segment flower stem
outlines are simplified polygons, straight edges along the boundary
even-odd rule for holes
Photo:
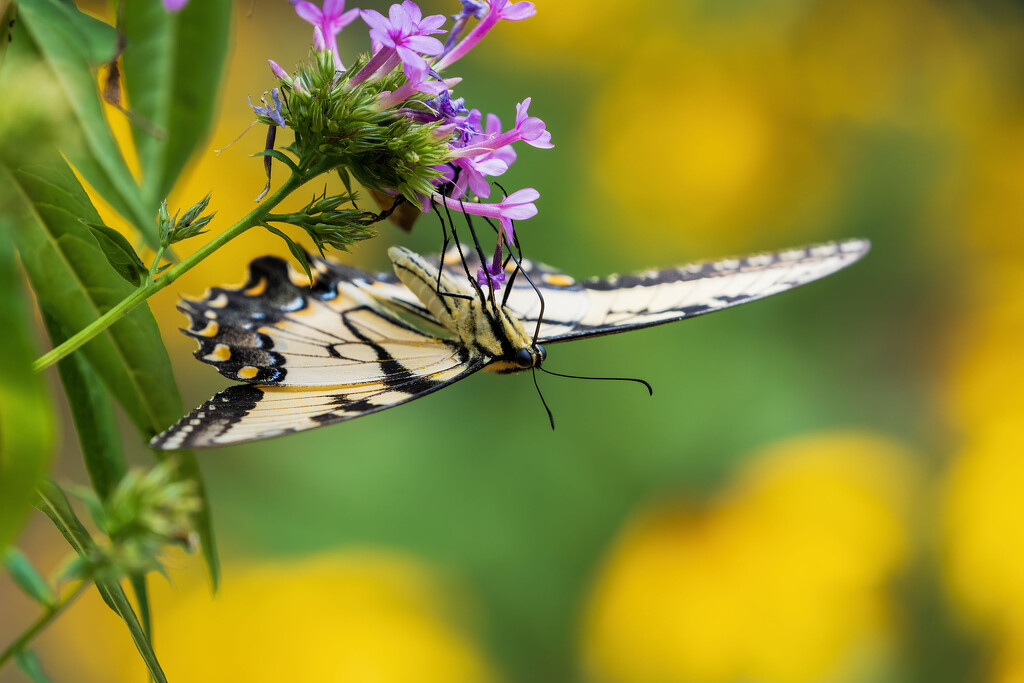
[[[80,580],[76,585],[54,604],[48,607],[40,617],[0,654],[0,669],[13,656],[22,649],[36,636],[42,631],[91,585],[92,581]]]
[[[59,361],[95,337],[123,317],[138,305],[172,283],[208,256],[228,242],[252,227],[261,224],[271,210],[292,192],[327,169],[318,166],[301,173],[292,173],[284,183],[246,216],[192,254],[164,272],[159,278],[139,288],[97,319],[61,344],[36,360],[33,365],[34,371],[40,371]]]

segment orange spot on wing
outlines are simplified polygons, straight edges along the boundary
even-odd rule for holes
[[[547,284],[558,287],[565,287],[573,285],[575,281],[572,277],[562,274],[545,274],[542,280]]]
[[[251,366],[244,366],[236,373],[239,378],[246,380],[255,378],[259,372],[258,368]]]
[[[261,278],[258,283],[242,292],[247,296],[258,296],[264,293],[267,286],[267,282],[266,278]]]

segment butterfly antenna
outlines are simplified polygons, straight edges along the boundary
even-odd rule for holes
[[[506,289],[502,299],[501,305],[505,306],[511,293],[517,274],[522,271],[517,261],[516,267],[509,276],[505,285]],[[489,225],[498,237],[498,239],[503,239],[503,235],[499,227],[489,217],[483,217],[484,221]],[[502,270],[506,269],[510,261],[513,261],[513,255],[511,249],[502,262]],[[514,235],[514,243],[517,248],[519,247],[518,242]]]
[[[517,269],[521,272],[537,295],[539,300],[539,312],[533,337],[532,343],[536,346],[539,336],[541,324],[544,317],[546,303],[543,295],[540,290],[530,277],[526,270],[522,268],[522,263],[521,248],[516,242],[516,247],[520,250],[519,258],[513,257],[517,265]]]
[[[446,203],[444,207],[453,238],[460,256],[464,271],[470,283],[474,288],[482,301],[486,298],[480,286],[477,282],[475,278],[471,275],[456,227],[451,215],[451,212]]]
[[[471,234],[480,264],[486,270],[487,260],[478,238],[469,213],[465,212],[463,200],[460,198],[459,202]],[[494,291],[493,287],[488,286],[488,293],[487,297],[483,297],[482,287],[478,286],[482,297],[488,299],[496,310],[497,306],[494,297]]]
[[[538,340],[546,305],[544,297],[540,290],[526,271],[522,266],[522,249],[519,238],[513,228],[513,244],[518,253],[518,258],[512,254],[512,249],[509,250],[510,254],[517,266],[517,271],[521,272],[537,295],[539,302],[539,312],[532,341],[535,346]],[[494,181],[494,185],[507,197],[508,193],[500,183]],[[506,292],[505,299],[506,301],[511,290],[511,281]],[[492,224],[492,229],[500,230]]]
[[[437,209],[436,205],[434,205],[435,213],[439,219],[441,226],[443,240],[441,252],[441,261],[438,267],[438,274],[436,286],[436,291],[440,294],[440,287],[441,275],[444,265],[445,256],[450,242],[450,238],[445,221]]]
[[[533,368],[533,382],[544,407],[547,413],[552,430],[555,430],[555,424],[552,412],[549,407],[541,391],[536,375],[536,368]]]
[[[476,283],[469,274],[469,269],[466,263],[464,254],[449,209],[445,205],[445,211],[448,220],[448,224],[466,274],[475,287]],[[444,266],[442,253],[442,259],[438,269],[437,290],[440,295],[463,299],[471,299],[473,297],[452,292],[440,292],[440,285],[441,271]],[[444,227],[445,220],[442,216],[436,204],[434,204],[433,209]],[[481,291],[481,297],[483,296]]]
[[[504,307],[507,303],[513,287],[516,275],[522,271],[518,263],[517,263],[510,276],[507,282],[507,287],[502,299],[502,306]],[[506,268],[508,263],[511,259],[511,255],[508,256],[502,264],[503,269]]]
[[[653,395],[653,388],[650,383],[642,379],[637,378],[615,377],[601,377],[579,376],[559,373],[548,370],[540,366],[541,371],[551,375],[567,378],[591,380],[626,381],[642,384],[646,387],[650,395]]]

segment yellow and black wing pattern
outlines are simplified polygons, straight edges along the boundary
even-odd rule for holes
[[[445,271],[445,293],[473,299],[467,273],[474,274],[478,261],[451,251],[442,258],[424,259],[402,249],[392,255],[397,269],[414,262],[421,271],[417,296],[394,274],[374,274],[311,257],[312,280],[277,257],[264,257],[251,262],[246,283],[236,288],[213,288],[200,300],[183,302],[180,307],[190,321],[185,333],[199,342],[195,356],[241,384],[222,391],[150,442],[155,449],[195,448],[242,442],[310,429],[382,410],[431,393],[492,363],[508,370],[521,347],[626,331],[701,315],[780,293],[827,276],[861,259],[871,246],[866,240],[850,240],[580,282],[544,264],[524,260],[510,287],[495,292],[496,300],[506,302],[503,315],[524,333],[503,338],[492,307],[460,307],[482,317],[478,324],[446,327],[429,310],[452,312],[460,306],[433,288],[438,266]],[[501,346],[508,357],[490,355],[482,349]],[[476,333],[465,330],[490,330],[487,345]],[[510,277],[517,266],[511,261],[506,268]],[[544,358],[544,353],[531,353],[526,358]]]
[[[825,277],[857,261],[870,250],[868,240],[848,240],[722,260],[701,262],[679,267],[604,278],[578,281],[547,266],[529,261],[523,261],[523,269],[543,296],[543,313],[538,336],[539,343],[552,343],[637,329],[697,316],[774,295]],[[506,303],[532,334],[541,313],[540,298],[527,279],[520,276],[515,282]]]
[[[428,394],[481,368],[485,360],[450,335],[402,284],[320,259],[311,259],[313,282],[279,258],[263,257],[251,262],[247,282],[239,288],[213,288],[199,301],[184,301],[179,307],[190,319],[185,334],[197,340],[196,358],[212,365],[227,378],[244,382],[218,394],[151,441],[151,447],[170,450],[236,443],[310,429],[382,410]]]

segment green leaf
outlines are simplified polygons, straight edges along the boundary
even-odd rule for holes
[[[16,266],[10,235],[0,223],[0,331],[0,355],[3,359],[3,369],[0,373],[0,550],[12,542],[20,528],[34,496],[34,489],[46,472],[51,452],[54,432],[51,408],[42,378],[30,370],[35,352],[28,315],[21,290],[20,271]],[[0,180],[0,206],[7,206],[9,193]]]
[[[168,13],[159,0],[134,0],[121,3],[120,27],[128,41],[122,59],[125,87],[134,112],[167,132],[165,139],[158,140],[137,128],[132,130],[143,174],[143,191],[147,205],[154,206],[168,194],[191,156],[210,133],[229,45],[231,2],[227,0],[206,0],[190,3],[178,13]]]
[[[269,157],[277,160],[289,167],[292,172],[300,175],[302,171],[298,164],[285,154],[275,149],[267,149],[250,155],[254,157]]]
[[[57,601],[55,596],[48,583],[36,570],[29,560],[17,549],[10,547],[4,552],[4,563],[7,570],[13,580],[29,597],[47,607],[53,607]]]
[[[105,500],[116,484],[124,475],[126,467],[112,401],[109,393],[96,373],[81,354],[73,354],[58,363],[57,368],[68,402],[86,467],[91,482],[100,499]],[[63,330],[52,316],[44,313],[44,321],[52,344],[56,346],[64,341],[69,335]]]
[[[130,243],[120,232],[102,224],[95,224],[82,221],[90,229],[112,268],[125,280],[136,287],[141,284],[142,278],[148,271]]]
[[[152,624],[150,604],[149,604],[147,583],[145,574],[139,573],[133,573],[129,578],[139,609],[139,618],[144,632],[147,638],[152,642]]]
[[[25,7],[30,17],[35,10],[46,13],[48,22],[52,24],[53,30],[58,31],[61,37],[74,42],[76,51],[80,53],[89,65],[96,66],[108,63],[116,57],[117,47],[117,33],[114,27],[100,20],[90,16],[78,10],[73,3],[56,0],[19,0],[18,4]]]
[[[60,157],[51,152],[48,163],[13,169],[0,166],[0,185],[7,187],[10,197],[0,221],[12,224],[18,249],[41,308],[58,323],[65,334],[83,328],[135,290],[110,268],[92,233],[79,219],[92,223],[101,222],[86,194]],[[121,404],[146,441],[178,419],[184,412],[158,327],[148,307],[140,306],[80,350],[110,392]],[[187,452],[177,454],[182,475],[195,481],[204,505],[195,522],[213,585],[217,585],[219,570],[208,503],[195,455]]]
[[[55,155],[50,155],[48,163],[7,170],[4,181],[11,189],[12,202],[0,219],[13,223],[15,241],[41,307],[60,324],[63,332],[70,333],[84,327],[135,290],[111,269],[91,232],[83,223],[101,222],[86,194],[65,164]],[[180,402],[155,320],[145,307],[139,307],[83,348],[86,357],[145,437],[149,438],[181,412]]]
[[[22,35],[30,38],[38,50],[38,57],[48,68],[74,116],[73,130],[64,131],[66,140],[61,149],[83,177],[112,207],[133,224],[152,246],[158,246],[153,216],[157,207],[142,200],[138,188],[104,116],[104,111],[91,65],[108,61],[115,55],[117,39],[113,28],[81,13],[73,5],[55,0],[21,0],[19,26],[26,27]]]
[[[15,653],[15,660],[22,671],[35,683],[51,683],[51,679],[46,675],[35,651],[22,649]]]
[[[264,224],[265,228],[282,239],[286,244],[289,250],[302,267],[310,281],[313,281],[310,268],[305,250],[291,239],[287,234],[278,229],[273,227],[268,224]]]
[[[38,508],[47,515],[62,534],[81,557],[89,559],[95,552],[95,543],[75,514],[62,491],[51,480],[46,480],[39,488]],[[120,585],[115,581],[97,577],[96,586],[104,600],[125,623],[134,642],[156,683],[166,683],[166,679],[146,634]]]

